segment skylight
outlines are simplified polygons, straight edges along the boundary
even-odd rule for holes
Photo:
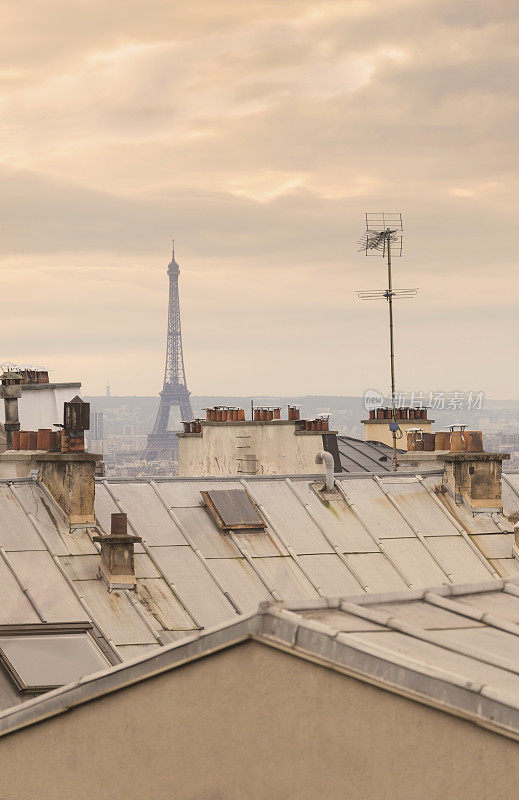
[[[235,489],[231,490],[221,490],[201,491],[201,494],[210,513],[219,528],[224,531],[251,529],[264,529],[266,525],[256,504],[245,490]]]
[[[109,663],[89,635],[85,632],[66,633],[18,635],[0,636],[0,660],[17,687],[21,692],[36,693],[43,692],[74,681],[81,677],[107,668]]]

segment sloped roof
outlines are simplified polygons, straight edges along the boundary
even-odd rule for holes
[[[518,521],[519,519],[519,473],[509,472],[506,473],[502,472],[502,494],[503,510],[506,516],[509,516],[513,522]]]
[[[382,442],[374,441],[366,441],[352,437],[337,435],[337,441],[342,472],[351,473],[365,472],[376,473],[392,472],[392,448]],[[406,452],[400,449],[399,453]]]
[[[136,547],[137,592],[119,590],[109,593],[98,575],[99,551],[93,540],[97,528],[70,527],[57,504],[42,484],[28,479],[0,480],[0,624],[92,621],[97,635],[110,649],[115,661],[131,659],[197,631],[219,625],[255,611],[261,601],[310,602],[321,597],[417,588],[433,584],[481,581],[502,576],[519,576],[519,563],[512,555],[513,530],[502,515],[473,515],[439,490],[440,475],[409,476],[399,475],[336,478],[336,492],[322,496],[322,477],[252,477],[240,482],[237,478],[104,479],[96,481],[96,517],[100,528],[109,531],[111,512],[126,511],[131,529],[143,539]],[[264,531],[223,534],[201,503],[203,489],[247,489],[267,523]]]
[[[366,680],[387,691],[401,693],[417,701],[463,717],[480,725],[489,725],[494,732],[517,739],[519,730],[519,579],[468,585],[442,585],[424,590],[309,601],[286,607],[264,602],[256,613],[200,633],[131,662],[102,671],[0,714],[0,735],[46,719],[179,666],[251,639],[303,659],[309,658],[361,681]]]

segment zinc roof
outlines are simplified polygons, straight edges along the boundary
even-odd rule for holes
[[[0,624],[91,621],[114,653],[114,659],[123,661],[199,631],[238,619],[254,611],[261,601],[308,603],[327,596],[419,589],[431,585],[481,581],[519,575],[519,562],[512,556],[512,527],[503,515],[473,515],[439,490],[441,476],[391,475],[337,476],[333,494],[322,494],[322,476],[227,478],[100,479],[96,483],[96,527],[70,526],[45,486],[33,479],[0,480],[0,575],[2,590]],[[109,531],[111,512],[126,511],[130,529],[143,539],[136,547],[137,591],[117,590],[109,593],[98,575],[98,545],[92,541],[99,529]],[[257,505],[266,523],[265,531],[222,533],[202,504],[201,490],[230,488],[246,490]]]
[[[343,435],[337,435],[337,442],[342,472],[353,473],[364,472],[379,473],[391,472],[393,452],[391,447],[381,442],[375,441],[367,441]],[[399,449],[400,453],[405,452]]]
[[[258,612],[193,635],[182,641],[154,651],[134,652],[134,661],[107,669],[0,714],[0,735],[60,714],[82,704],[202,657],[251,639],[302,659],[308,659],[352,677],[487,727],[499,734],[517,739],[519,735],[519,578],[466,585],[442,585],[421,590],[309,600],[295,604],[262,603]]]

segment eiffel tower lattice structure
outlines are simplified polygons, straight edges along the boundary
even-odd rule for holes
[[[175,431],[169,429],[169,420],[172,407],[179,407],[181,420],[188,421],[194,419],[190,401],[190,393],[187,387],[182,346],[180,311],[178,281],[180,270],[179,266],[175,259],[173,242],[173,251],[172,258],[167,271],[169,279],[169,297],[166,359],[163,388],[160,394],[160,403],[152,434],[148,434],[148,439],[145,455],[146,460],[155,460],[159,459],[172,460],[177,452],[177,440]]]

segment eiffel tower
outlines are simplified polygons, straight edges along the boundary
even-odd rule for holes
[[[187,387],[182,346],[180,312],[178,281],[180,269],[174,255],[174,240],[173,247],[172,260],[168,266],[169,290],[168,324],[166,358],[163,387],[160,393],[160,403],[153,431],[148,437],[145,459],[150,460],[163,459],[172,460],[177,450],[177,440],[175,432],[168,429],[170,414],[172,406],[179,407],[182,420],[189,421],[193,419],[193,414],[190,401],[190,393]]]

